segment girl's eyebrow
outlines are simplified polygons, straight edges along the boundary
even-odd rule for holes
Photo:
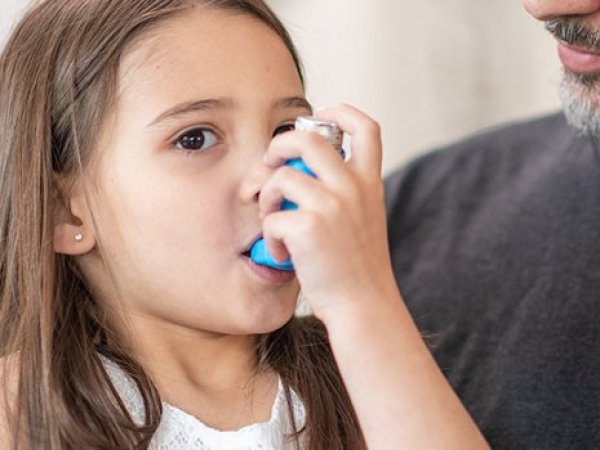
[[[312,105],[308,102],[306,98],[302,97],[290,97],[279,100],[275,103],[275,108],[300,108],[308,110],[312,113],[313,109]]]
[[[169,109],[161,114],[146,127],[151,127],[168,118],[171,118],[191,112],[198,111],[204,111],[222,109],[229,109],[233,108],[234,104],[233,100],[229,99],[203,99],[201,100],[181,103]]]
[[[217,98],[215,99],[204,99],[196,101],[186,102],[180,103],[164,112],[151,122],[147,127],[151,127],[166,119],[197,111],[203,111],[228,109],[232,109],[235,105],[235,101],[228,98]],[[302,97],[288,97],[275,101],[274,108],[301,108],[312,112],[313,108],[306,98]]]

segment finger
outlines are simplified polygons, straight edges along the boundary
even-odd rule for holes
[[[284,199],[291,201],[297,204],[299,208],[311,210],[319,208],[326,193],[323,183],[310,176],[289,167],[283,166],[274,173],[265,184],[260,192],[259,201],[259,209],[261,217],[263,218],[272,213],[281,209],[281,205]]]
[[[295,213],[287,211],[281,211],[270,215],[263,221],[263,237],[270,253],[278,263],[282,263],[290,258],[290,254],[285,243],[286,231],[293,225]]]
[[[381,132],[379,124],[373,119],[364,113],[349,105],[340,105],[334,107],[322,109],[315,113],[315,116],[321,120],[333,122],[339,125],[352,138],[351,147],[352,157],[348,162],[348,164],[360,171],[372,175],[376,174],[381,177],[382,159],[382,151]]]
[[[317,177],[326,184],[334,186],[349,182],[349,173],[341,156],[332,145],[321,136],[315,133],[305,132],[288,132],[275,137],[272,141],[265,156],[265,163],[273,167],[277,167],[283,165],[286,161],[297,158],[301,158],[308,167],[314,172]]]

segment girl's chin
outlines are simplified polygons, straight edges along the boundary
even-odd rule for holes
[[[266,334],[271,333],[281,328],[293,318],[295,311],[293,304],[290,308],[283,308],[275,310],[261,311],[254,311],[246,317],[245,323],[243,325],[248,334]]]
[[[293,313],[289,314],[275,317],[266,318],[263,320],[258,320],[249,326],[249,330],[251,334],[268,334],[273,332],[281,328],[287,324],[293,316]]]

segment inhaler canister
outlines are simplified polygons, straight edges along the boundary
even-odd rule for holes
[[[297,118],[295,124],[295,131],[314,132],[324,137],[340,154],[342,153],[343,133],[339,126],[334,123],[322,121],[313,117],[302,116]]]

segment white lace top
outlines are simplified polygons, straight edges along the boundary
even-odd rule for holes
[[[252,424],[235,431],[219,431],[204,424],[193,416],[163,401],[163,413],[160,425],[152,440],[149,448],[153,450],[207,449],[232,450],[295,450],[295,443],[285,438],[292,432],[291,421],[288,412],[283,386],[280,379],[276,399],[271,411],[271,418],[268,422]],[[135,422],[140,425],[144,423],[144,409],[142,397],[134,381],[124,373],[122,369],[108,359],[102,357],[103,362],[114,385]],[[296,393],[291,391],[292,403],[297,429],[301,429],[305,422],[305,408]],[[305,442],[301,439],[301,449]]]

